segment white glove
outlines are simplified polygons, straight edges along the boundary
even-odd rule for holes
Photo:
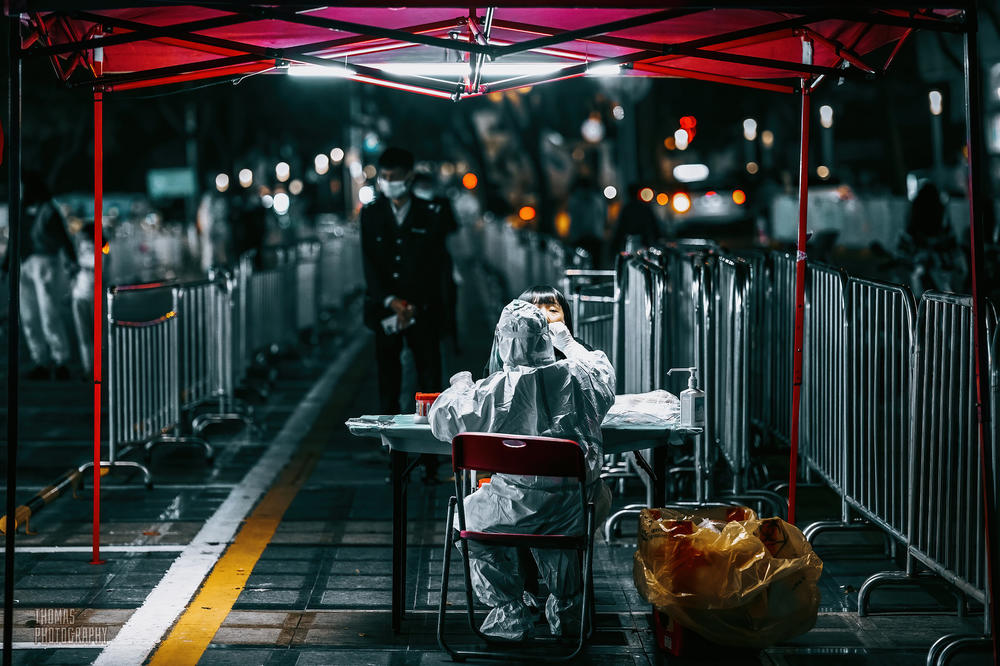
[[[564,322],[558,321],[549,324],[549,328],[550,336],[553,346],[560,351],[565,352],[568,347],[575,342],[567,327]]]
[[[450,379],[450,387],[461,386],[473,386],[474,384],[471,372],[466,370],[467,371],[461,371],[453,375]]]

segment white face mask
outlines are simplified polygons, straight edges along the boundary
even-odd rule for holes
[[[403,197],[406,193],[408,188],[406,180],[390,181],[383,178],[378,178],[377,183],[380,191],[387,197],[394,200]]]

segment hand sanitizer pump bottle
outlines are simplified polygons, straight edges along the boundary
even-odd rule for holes
[[[697,388],[698,369],[694,367],[676,368],[668,370],[667,375],[676,372],[689,372],[688,388],[680,393],[680,425],[685,426],[700,427],[704,425],[705,419],[705,393]]]

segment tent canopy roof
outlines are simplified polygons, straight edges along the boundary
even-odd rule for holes
[[[208,6],[133,6],[84,11],[59,7],[59,2],[25,2],[23,43],[29,54],[51,57],[58,76],[75,85],[95,85],[98,74],[106,91],[266,72],[337,76],[454,99],[584,75],[684,77],[791,92],[797,89],[800,80],[828,75],[878,78],[914,28],[960,32],[967,29],[962,3],[941,7],[909,7],[905,2],[876,9],[860,3],[827,4],[803,2],[792,7],[746,8],[732,2],[659,2],[656,7],[610,8],[575,0],[572,9],[555,0],[540,3],[512,2],[474,10],[418,2],[402,9],[355,0],[350,7],[266,6],[216,2]],[[812,45],[811,63],[803,64],[805,39]],[[873,52],[892,43],[894,47],[875,62]]]

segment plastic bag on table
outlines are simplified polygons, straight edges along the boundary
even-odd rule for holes
[[[761,648],[809,631],[815,623],[819,600],[818,582],[823,564],[798,528],[778,518],[759,519],[750,508],[697,508],[685,512],[668,509],[644,509],[640,517],[639,545],[634,558],[633,577],[638,590],[644,598],[683,626],[717,643],[734,646]]]
[[[676,423],[679,417],[680,409],[679,398],[665,390],[655,390],[648,393],[616,395],[614,404],[608,412],[603,422],[604,426],[639,425],[646,426],[664,426]]]

